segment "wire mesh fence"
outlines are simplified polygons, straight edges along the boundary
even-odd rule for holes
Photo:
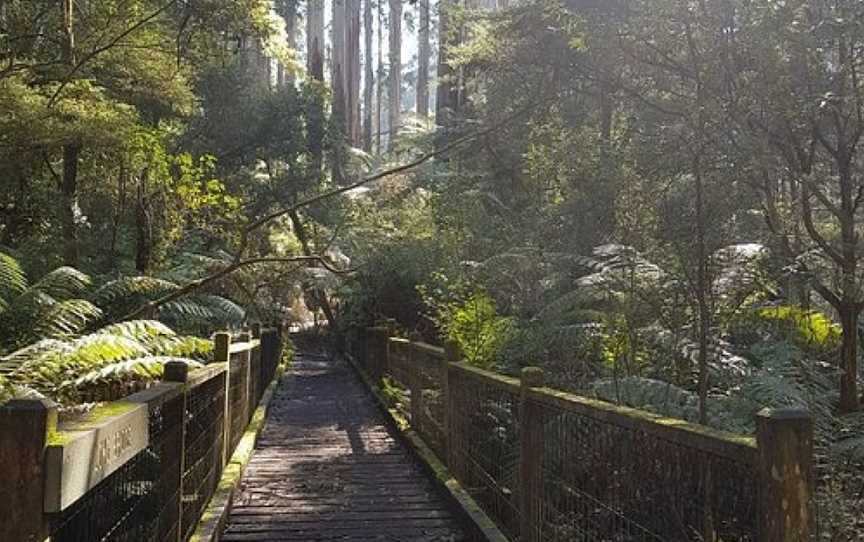
[[[147,446],[65,510],[48,518],[47,533],[54,542],[147,541],[167,541],[188,540],[194,532],[206,506],[218,485],[227,454],[224,449],[226,437],[232,452],[244,433],[254,408],[267,385],[275,377],[281,356],[280,338],[277,330],[265,330],[259,343],[249,343],[254,352],[235,354],[228,365],[211,365],[190,374],[187,382],[159,384],[150,389],[126,398],[124,402],[147,403],[149,438]],[[232,390],[236,393],[236,415],[226,419],[226,401],[231,400]],[[250,359],[258,359],[253,375],[250,379]],[[257,391],[249,393],[249,384]],[[231,424],[227,431],[225,424],[229,419]]]
[[[518,539],[521,512],[518,500],[520,452],[520,398],[518,381],[502,377],[488,378],[475,371],[455,366],[449,373],[450,421],[449,464],[454,475],[507,536],[514,540]]]
[[[531,392],[528,400],[542,431],[542,453],[536,458],[540,462],[542,475],[534,509],[540,512],[531,522],[532,539],[547,541],[643,541],[670,542],[700,540],[733,540],[742,542],[756,540],[758,480],[755,448],[716,440],[701,445],[674,438],[673,433],[659,434],[653,423],[639,423],[625,417],[589,415],[574,401],[550,401],[544,394]]]
[[[409,393],[404,413],[414,429],[445,460],[452,474],[508,538],[522,542],[557,541],[644,542],[807,540],[812,529],[812,417],[806,412],[783,410],[761,412],[757,417],[757,438],[734,435],[542,387],[542,371],[526,368],[521,381],[451,361],[441,348],[388,337],[388,327],[375,327],[348,337],[348,347],[358,365],[377,380],[384,375]]]
[[[226,374],[223,370],[193,389],[188,393],[186,401],[184,432],[184,445],[182,488],[182,529],[184,541],[190,537],[210,497],[214,493],[220,477],[223,465],[223,451],[225,432],[224,425]],[[234,442],[234,432],[232,427],[231,437]]]
[[[230,430],[230,449],[235,449],[243,434],[242,430],[249,422],[249,390],[250,378],[249,357],[246,352],[231,354],[228,393],[228,406]]]
[[[148,400],[150,442],[147,448],[135,456],[69,508],[54,517],[50,527],[52,540],[59,542],[90,542],[96,540],[129,541],[176,539],[180,523],[178,487],[183,413],[183,396],[175,390],[168,390]]]

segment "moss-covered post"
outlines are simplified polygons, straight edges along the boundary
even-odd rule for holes
[[[458,345],[451,341],[445,343],[445,353],[444,358],[441,364],[441,395],[444,403],[443,408],[444,415],[443,426],[444,439],[443,446],[443,459],[445,463],[452,471],[451,454],[451,419],[454,414],[451,411],[452,405],[450,393],[450,374],[449,367],[451,363],[458,363],[460,357]]]
[[[264,374],[262,358],[261,338],[262,336],[262,325],[259,321],[251,325],[251,336],[253,340],[259,340],[258,345],[253,350],[251,354],[251,366],[252,384],[251,388],[253,392],[250,400],[251,410],[254,413],[260,397],[263,393],[263,391],[266,386],[264,379]]]
[[[787,409],[778,410],[765,409],[757,414],[757,442],[759,453],[760,483],[760,506],[759,510],[760,542],[808,542],[814,533],[813,418],[807,411]]]
[[[47,523],[43,514],[44,504],[44,457],[50,436],[57,431],[57,407],[47,399],[35,400],[13,400],[0,407],[0,472],[3,478],[0,488],[0,541],[42,542],[48,536]]]
[[[422,378],[422,362],[417,359],[424,354],[418,351],[414,343],[403,344],[403,348],[407,348],[409,357],[407,365],[409,369],[410,374],[411,418],[411,425],[419,434],[423,434],[422,422],[423,416],[423,399],[422,395],[423,391]]]
[[[176,482],[178,488],[176,505],[177,509],[178,526],[177,531],[177,542],[182,542],[184,529],[183,526],[183,500],[184,496],[183,477],[185,471],[186,443],[186,429],[185,425],[188,394],[188,390],[184,388],[180,397],[181,403],[181,417],[179,425],[179,436],[178,463],[179,467],[177,473],[178,478]],[[165,381],[184,385],[188,382],[189,374],[189,366],[184,362],[169,362],[165,364],[163,379]]]
[[[459,395],[461,388],[461,375],[456,364],[448,363],[447,392],[447,444],[447,466],[456,479],[465,484],[465,471],[463,463],[462,451],[464,450],[463,417],[472,414],[463,411]]]
[[[519,505],[520,509],[520,540],[524,542],[541,542],[540,519],[540,505],[543,495],[542,465],[544,448],[543,413],[530,401],[529,392],[532,388],[543,387],[545,378],[544,371],[536,367],[525,367],[521,373],[521,397],[519,425],[520,429]]]
[[[244,409],[243,426],[245,428],[251,418],[250,397],[252,389],[250,385],[251,377],[251,348],[248,348],[239,355],[242,364],[241,369],[244,376],[243,399],[241,403]],[[248,330],[238,334],[238,342],[243,343],[249,343],[251,339],[251,334]]]
[[[214,339],[214,363],[226,363],[223,420],[223,451],[222,464],[223,468],[227,465],[231,455],[229,448],[230,436],[231,438],[230,409],[230,355],[231,335],[227,332],[220,332],[215,334]]]

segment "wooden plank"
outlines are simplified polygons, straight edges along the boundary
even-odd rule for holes
[[[272,403],[269,420],[244,475],[221,541],[257,540],[464,540],[465,536],[451,510],[410,454],[385,426],[371,398],[348,367],[325,358],[305,358],[301,356]]]

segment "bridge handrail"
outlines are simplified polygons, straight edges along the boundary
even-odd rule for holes
[[[45,401],[14,401],[0,408],[0,462],[13,462],[3,472],[25,471],[28,481],[1,489],[4,505],[0,507],[0,540],[59,539],[101,539],[110,534],[129,533],[133,539],[182,541],[190,538],[228,462],[269,383],[275,379],[282,351],[279,329],[256,326],[235,338],[226,332],[216,334],[213,362],[193,371],[185,362],[168,362],[162,382],[120,400],[103,405],[75,422],[57,422],[56,406]]]
[[[750,540],[755,541],[806,540],[813,528],[812,418],[806,412],[783,410],[759,412],[756,437],[726,432],[545,387],[541,369],[526,368],[520,380],[461,363],[455,351],[390,336],[388,326],[358,330],[349,341],[349,352],[374,381],[386,376],[407,390],[402,415],[448,466],[452,474],[470,491],[502,530],[521,542],[580,539],[612,539],[616,536],[636,536],[641,540]]]

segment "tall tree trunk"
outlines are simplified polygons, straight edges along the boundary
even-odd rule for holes
[[[458,35],[455,30],[451,28],[449,10],[453,9],[457,4],[456,0],[439,0],[439,48],[437,76],[438,81],[436,107],[436,124],[446,127],[451,124],[455,113],[459,111],[459,94],[458,75],[449,64],[450,49],[458,44]]]
[[[418,4],[419,16],[418,41],[418,68],[416,98],[417,100],[417,114],[422,118],[427,118],[429,113],[429,67],[431,54],[430,33],[430,2],[433,0],[419,0]]]
[[[286,41],[287,47],[293,50],[297,48],[297,0],[282,0],[278,3],[279,9],[279,13],[285,21]],[[277,86],[282,87],[293,81],[293,77],[285,69],[282,63],[277,60]]]
[[[364,80],[364,96],[363,143],[363,149],[368,153],[372,153],[373,115],[374,70],[373,39],[374,30],[373,11],[373,4],[372,0],[364,0],[364,42],[365,47],[364,64],[365,71]]]
[[[343,166],[345,155],[344,148],[348,132],[347,128],[349,115],[346,97],[347,88],[346,81],[346,4],[346,0],[333,0],[332,7],[332,19],[331,30],[332,34],[331,69],[331,82],[333,90],[333,100],[332,111],[333,125],[337,127],[338,133],[334,135],[332,169],[333,183],[340,184],[344,183]]]
[[[390,0],[389,58],[390,62],[389,94],[388,99],[389,105],[388,109],[389,127],[389,143],[388,148],[393,149],[401,122],[401,73],[402,63],[401,59],[402,37],[402,14],[403,10],[402,0]]]
[[[147,197],[149,175],[149,171],[146,167],[141,173],[138,184],[137,191],[136,218],[136,269],[139,273],[144,274],[148,273],[151,268],[153,248],[153,223],[151,214],[150,203]]]
[[[353,146],[360,147],[362,143],[360,96],[361,70],[360,38],[361,34],[361,0],[353,0],[346,5],[346,94],[347,130],[348,138]]]
[[[73,144],[68,144],[63,147],[63,171],[61,183],[62,205],[61,213],[62,229],[64,241],[64,265],[75,267],[79,266],[80,252],[77,222],[79,210],[78,199],[78,170],[80,151],[80,146]]]
[[[323,81],[325,17],[324,18],[325,6],[325,0],[308,0],[306,24],[307,54],[307,70],[311,77],[319,81]]]
[[[64,245],[64,264],[71,266],[79,266],[79,244],[77,223],[78,205],[78,168],[81,148],[78,143],[68,143],[62,148],[63,168],[61,183],[62,206],[61,217]],[[62,58],[63,62],[71,71],[76,63],[74,21],[73,0],[63,0],[62,4],[63,14],[63,37]]]
[[[343,121],[346,119],[345,113],[346,109],[346,44],[346,0],[333,0],[332,5],[331,38],[331,83],[334,94],[334,101],[333,106],[335,115],[337,108]],[[341,100],[335,99],[338,92],[341,96]]]
[[[383,38],[384,32],[384,11],[383,2],[379,1],[378,10],[378,45],[377,50],[378,54],[377,65],[376,106],[376,132],[375,136],[377,153],[380,155],[383,150],[382,144],[383,116],[383,99],[384,77],[385,72],[384,63],[384,42]]]
[[[324,83],[324,70],[325,0],[309,0],[307,8],[306,32],[307,42],[307,70],[310,77],[314,80],[322,84]],[[322,105],[313,101],[310,105],[308,134],[310,151],[313,157],[312,169],[316,175],[320,173],[323,165],[323,142],[325,130],[324,125],[325,117]]]

